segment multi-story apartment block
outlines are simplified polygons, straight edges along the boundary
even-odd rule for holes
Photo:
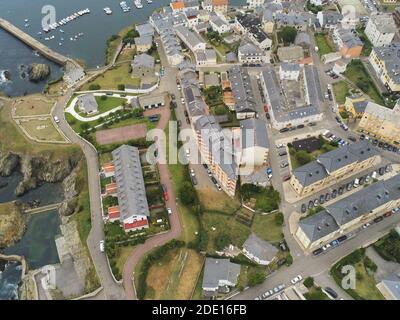
[[[395,108],[391,109],[377,104],[372,102],[368,102],[367,106],[366,106],[358,127],[366,132],[379,139],[391,144],[400,145],[400,108],[399,103]]]
[[[187,27],[183,26],[178,26],[174,29],[177,35],[180,39],[193,53],[198,50],[205,50],[206,48],[206,43],[200,35],[196,32],[190,31]]]
[[[354,143],[323,154],[313,161],[294,170],[290,182],[290,184],[296,193],[300,195],[305,195],[313,193],[339,182],[346,178],[374,165],[379,158],[379,155],[375,148],[367,141]]]
[[[367,37],[370,41],[374,47],[380,47],[391,43],[395,35],[397,29],[392,15],[391,13],[373,13],[370,17],[365,29],[365,33]]]
[[[244,40],[240,45],[238,49],[238,61],[242,64],[261,64],[265,62],[266,62],[266,56],[262,49],[252,43],[252,42]]]
[[[369,61],[374,69],[377,76],[389,91],[396,92],[400,91],[400,42],[394,42],[389,45],[381,47],[373,48],[373,49],[369,57]]]
[[[337,45],[341,54],[345,58],[356,58],[360,57],[363,47],[363,43],[355,32],[350,30],[339,27],[334,29],[333,34],[333,40]]]
[[[399,187],[400,181],[400,175],[396,175],[388,180],[377,182],[345,198],[339,200],[328,206],[322,211],[300,221],[296,232],[296,236],[304,248],[311,249],[318,247],[344,234],[353,230],[363,224],[378,216],[399,206],[400,204],[400,191]]]
[[[272,44],[272,40],[267,36],[262,27],[261,20],[257,15],[251,14],[244,15],[240,15],[236,16],[235,21],[235,26],[236,30],[247,36],[253,43],[259,47],[264,50],[269,50]]]

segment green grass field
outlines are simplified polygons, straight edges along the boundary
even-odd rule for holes
[[[349,88],[350,90],[348,83],[344,81],[340,81],[333,84],[333,90],[336,101],[339,104],[344,104],[347,96],[349,95]]]
[[[272,213],[274,214],[264,215],[256,214],[254,218],[252,226],[252,230],[256,235],[265,240],[270,242],[277,243],[283,240],[282,226],[278,225],[275,221],[275,219],[278,213]]]
[[[335,47],[331,40],[329,39],[329,35],[321,33],[316,33],[314,36],[318,48],[318,52],[320,56],[323,56],[324,55],[335,51]]]

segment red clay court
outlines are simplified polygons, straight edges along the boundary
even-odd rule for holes
[[[115,143],[124,142],[132,139],[136,139],[146,137],[147,132],[147,128],[146,124],[137,124],[135,125],[131,125],[119,128],[108,129],[99,131],[96,132],[96,139],[98,144],[102,145]]]

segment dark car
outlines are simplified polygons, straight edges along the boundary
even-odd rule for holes
[[[296,127],[299,129],[304,128],[304,126],[305,125],[301,124]]]
[[[296,130],[296,127],[291,127],[290,126],[289,131],[293,131]]]
[[[281,266],[285,264],[286,263],[286,259],[283,258],[283,259],[278,260],[277,262],[278,266]]]
[[[268,112],[265,114],[265,115],[268,120],[270,119],[270,116]]]
[[[205,169],[208,169],[208,165],[204,163],[202,164]]]
[[[393,146],[389,145],[387,149],[388,151],[392,151],[393,150]]]
[[[314,256],[315,255],[318,255],[322,253],[323,251],[323,249],[321,248],[319,248],[317,249],[312,252]]]
[[[308,209],[310,209],[314,207],[314,203],[311,199],[308,204]]]
[[[337,190],[335,188],[332,193],[332,199],[336,198],[337,194]]]
[[[341,119],[337,116],[335,118],[338,123],[341,123]]]
[[[325,201],[325,196],[323,195],[322,194],[319,198],[320,205],[321,203],[322,205]]]
[[[378,147],[382,148],[383,146],[383,142],[379,142],[378,145]]]
[[[392,215],[392,211],[387,211],[389,212],[386,212],[383,216],[386,218],[391,216]]]
[[[306,204],[302,204],[301,207],[301,212],[304,213],[307,211],[307,207]]]
[[[381,216],[377,217],[373,220],[375,223],[378,223],[383,220],[383,217]]]
[[[380,167],[378,171],[380,175],[384,175],[385,171],[385,169],[386,168],[382,167],[381,168]]]
[[[332,298],[336,299],[338,296],[338,295],[332,288],[328,287],[326,287],[325,290]]]
[[[311,126],[316,126],[316,123],[312,122],[307,125]]]
[[[289,128],[283,128],[278,131],[281,133],[283,133],[289,131]]]
[[[365,139],[365,135],[363,134],[360,135],[360,140],[364,140]]]
[[[197,183],[197,180],[195,176],[191,176],[192,181],[193,185],[197,185],[198,181]]]
[[[184,114],[187,118],[188,117],[188,113],[186,109],[184,112]]]
[[[363,185],[365,181],[365,177],[360,177],[359,180],[359,184],[362,185]]]
[[[342,195],[344,190],[344,187],[339,187],[338,192],[339,195]]]
[[[352,136],[348,136],[348,139],[353,142],[356,142],[357,139],[356,138]]]
[[[212,182],[215,184],[217,183],[217,180],[213,177],[211,177]]]
[[[331,197],[331,196],[328,192],[325,196],[325,201],[329,201]]]
[[[181,120],[178,120],[177,122],[177,126],[180,127],[182,123]]]
[[[189,124],[190,124],[190,120],[187,116],[186,118],[186,123]]]
[[[347,240],[347,236],[345,235],[342,236],[338,238],[337,239],[337,240],[339,243],[344,241]]]
[[[348,183],[346,187],[347,191],[350,191],[353,187],[353,183]]]
[[[280,153],[279,151],[279,156],[283,156],[287,155],[287,152],[285,151],[281,151]]]
[[[375,139],[372,141],[372,144],[376,146],[379,142],[377,141],[379,140]]]

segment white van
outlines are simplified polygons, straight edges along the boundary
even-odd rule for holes
[[[359,180],[357,177],[354,181],[354,183],[353,187],[356,188],[359,186]]]

